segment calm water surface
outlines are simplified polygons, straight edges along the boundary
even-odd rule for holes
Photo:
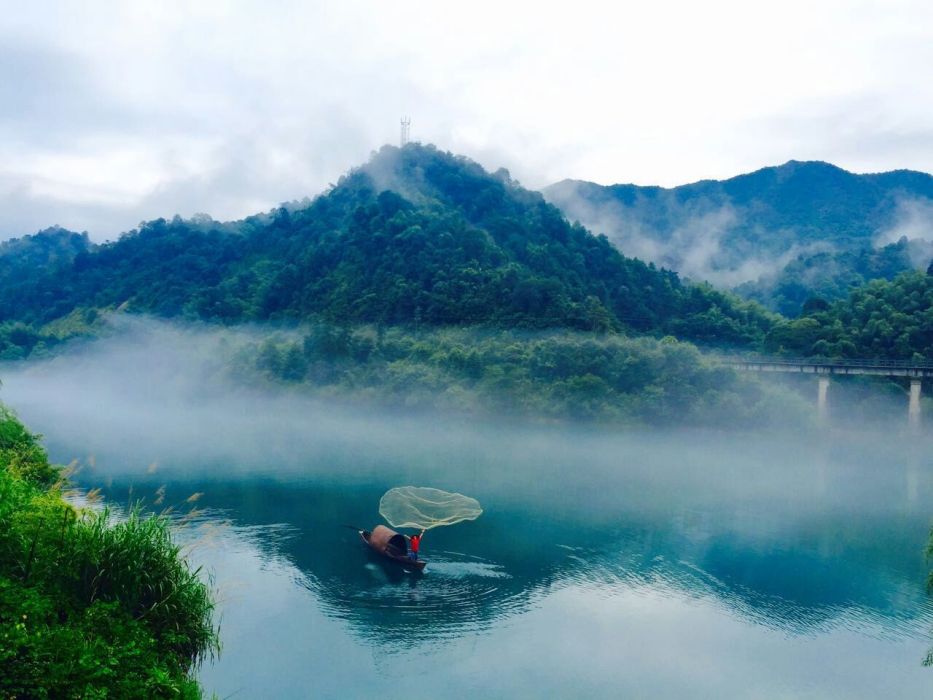
[[[169,404],[152,385],[146,402],[118,387],[74,406],[54,399],[64,379],[40,374],[5,378],[4,396],[46,440],[58,461],[80,460],[79,483],[104,487],[110,499],[149,498],[164,484],[167,501],[184,510],[195,492],[200,512],[181,525],[193,559],[211,572],[221,601],[223,654],[200,672],[205,687],[222,697],[351,698],[443,697],[862,698],[931,696],[933,671],[920,667],[933,629],[933,610],[923,588],[925,569],[922,551],[933,513],[933,469],[928,442],[911,448],[896,438],[834,432],[811,439],[790,435],[678,432],[616,434],[558,429],[464,426],[432,419],[353,415],[301,400],[239,396]],[[487,511],[478,521],[427,533],[423,554],[430,562],[423,576],[406,573],[371,555],[346,525],[376,525],[378,499],[388,487],[411,483],[461,491],[479,499]]]

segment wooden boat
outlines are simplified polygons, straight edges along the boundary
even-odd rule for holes
[[[371,549],[396,562],[405,568],[414,571],[422,571],[425,567],[427,562],[423,560],[411,560],[408,555],[408,540],[402,535],[382,525],[377,525],[372,532],[365,530],[358,530],[359,534],[364,543],[368,545]]]

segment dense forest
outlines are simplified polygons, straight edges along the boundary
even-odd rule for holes
[[[567,222],[558,209],[513,181],[504,170],[490,175],[474,162],[427,146],[411,144],[402,149],[386,146],[364,166],[348,173],[333,188],[308,204],[289,206],[224,225],[205,217],[150,221],[110,243],[94,247],[68,231],[51,231],[9,243],[0,252],[0,324],[22,322],[35,330],[78,309],[120,308],[157,315],[229,323],[257,320],[338,320],[387,324],[480,325],[514,328],[566,328],[595,331],[631,328],[738,346],[758,343],[775,319],[758,306],[703,285],[684,284],[676,274],[622,255],[608,240]]]
[[[907,270],[925,268],[933,255],[929,240],[933,202],[933,175],[904,170],[875,174],[854,174],[827,163],[791,161],[779,167],[770,167],[722,181],[708,180],[672,188],[620,185],[602,186],[588,182],[566,180],[546,188],[545,195],[571,219],[607,236],[623,250],[697,279],[709,279],[721,287],[735,286],[738,292],[784,314],[796,316],[809,296],[818,296],[831,300],[845,297],[851,288],[874,278],[890,279]],[[903,234],[912,240],[897,243]]]
[[[797,356],[884,358],[914,360],[933,360],[933,275],[909,271],[890,281],[878,279],[851,291],[847,298],[831,304],[818,299],[812,299],[799,319],[781,321],[768,332],[764,346],[767,351]]]
[[[225,345],[231,355],[230,368],[239,378],[262,376],[278,382],[301,385],[317,395],[415,409],[443,409],[463,414],[509,416],[516,418],[578,420],[657,425],[762,425],[779,420],[805,422],[812,408],[791,393],[707,361],[693,344],[669,338],[628,338],[613,334],[601,336],[570,331],[526,332],[471,328],[430,329],[415,333],[399,328],[316,324],[299,334],[274,336],[260,342]]]
[[[212,619],[214,603],[198,572],[190,569],[173,543],[167,519],[133,512],[119,522],[106,510],[76,507],[63,498],[64,481],[59,469],[51,465],[37,437],[28,431],[8,409],[0,405],[0,698],[132,698],[198,698],[203,695],[192,673],[202,659],[218,650],[218,635]]]

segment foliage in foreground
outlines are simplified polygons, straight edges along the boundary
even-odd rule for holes
[[[5,408],[0,408],[0,698],[201,697],[201,692],[191,673],[205,657],[218,651],[218,634],[212,622],[213,601],[197,570],[190,570],[173,541],[166,518],[133,512],[117,523],[108,511],[76,510],[62,498],[58,476],[37,439]]]
[[[279,337],[237,348],[233,368],[239,378],[258,373],[274,381],[298,385],[320,395],[346,397],[417,409],[444,408],[471,414],[494,414],[534,418],[588,420],[630,423],[707,425],[750,425],[809,418],[811,408],[793,394],[708,362],[694,345],[674,340],[563,332],[535,333],[458,328],[437,329],[415,332],[396,327],[385,329],[371,326],[341,327],[317,324],[301,337]]]

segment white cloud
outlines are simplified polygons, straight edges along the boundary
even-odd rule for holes
[[[933,254],[933,200],[923,198],[905,197],[897,200],[893,221],[890,227],[879,233],[875,240],[875,245],[879,247],[898,242],[901,238],[907,238],[910,243],[908,250],[912,263],[916,269],[925,269],[930,265]]]
[[[613,198],[595,201],[580,195],[573,184],[565,183],[547,194],[550,201],[562,209],[569,218],[579,222],[594,233],[606,235],[622,253],[674,270],[694,281],[706,281],[721,287],[734,287],[740,284],[776,275],[794,258],[802,253],[828,249],[824,244],[805,246],[790,244],[764,252],[736,251],[730,243],[730,234],[746,217],[745,211],[730,204],[721,204],[704,199],[680,204],[671,195],[666,198],[667,217],[678,222],[668,230],[652,227],[650,209],[637,199],[630,207]]]
[[[52,223],[89,230],[96,238],[111,236],[148,217],[206,211],[218,218],[236,217],[317,192],[384,142],[397,140],[399,115],[412,114],[412,137],[474,156],[490,167],[506,166],[527,186],[541,186],[566,177],[612,182],[676,184],[705,177],[723,177],[793,158],[824,158],[856,170],[933,169],[933,134],[927,124],[933,104],[933,85],[926,74],[933,61],[933,5],[917,2],[790,2],[771,5],[723,0],[707,2],[608,3],[585,0],[560,7],[527,2],[428,3],[336,2],[310,3],[34,2],[0,14],[0,237],[25,233]]]

